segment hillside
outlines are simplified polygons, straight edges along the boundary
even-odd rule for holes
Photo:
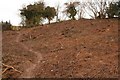
[[[86,20],[82,19],[84,20],[72,21],[67,21],[58,23],[54,23],[49,25],[39,26],[32,28],[22,29],[19,31],[4,31],[3,34],[3,63],[13,67],[18,70],[22,72],[20,73],[18,72],[13,69],[9,69],[4,72],[3,75],[4,78],[12,77],[16,78],[25,77],[30,78],[37,77],[55,78],[72,77],[76,78],[80,77],[83,78],[88,77],[92,78],[93,77],[97,78],[100,77],[113,78],[118,77],[118,20],[116,19],[106,19],[90,20]],[[3,66],[3,71],[5,68],[5,66]]]

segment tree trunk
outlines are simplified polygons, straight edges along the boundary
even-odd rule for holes
[[[49,25],[50,23],[50,19],[48,19]]]
[[[72,20],[76,20],[74,16],[72,16]]]

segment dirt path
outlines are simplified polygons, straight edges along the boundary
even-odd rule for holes
[[[18,36],[17,36],[15,41],[20,45],[21,45],[21,48],[22,46],[25,50],[30,52],[36,55],[38,57],[34,59],[36,60],[33,60],[37,62],[33,63],[29,63],[24,65],[27,66],[28,64],[29,67],[21,74],[20,78],[31,78],[35,77],[33,71],[37,66],[38,64],[39,66],[39,62],[42,60],[42,56],[40,52],[35,51],[32,49],[31,49],[26,45],[21,42],[20,43],[20,39],[23,34],[28,34],[25,32],[21,33],[22,32],[18,32]],[[30,32],[34,29],[31,29],[28,31],[27,32]]]

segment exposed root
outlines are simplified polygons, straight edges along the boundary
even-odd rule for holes
[[[1,73],[3,74],[9,69],[13,69],[15,71],[19,73],[23,73],[22,72],[18,70],[11,66],[7,65],[3,63],[1,64],[7,68]]]

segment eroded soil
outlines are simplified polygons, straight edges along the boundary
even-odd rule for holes
[[[88,20],[68,21],[58,23],[54,23],[49,25],[40,26],[32,28],[22,29],[19,31],[4,31],[3,34],[3,63],[12,66],[18,70],[22,72],[22,73],[15,72],[14,70],[10,69],[6,71],[3,75],[3,78],[22,78],[20,77],[29,78],[38,77],[53,78],[62,78],[66,77],[83,78],[87,77],[94,78],[102,77],[109,78],[113,78],[118,77],[118,20],[116,19],[106,19],[102,20]],[[4,71],[5,67],[3,67]]]

